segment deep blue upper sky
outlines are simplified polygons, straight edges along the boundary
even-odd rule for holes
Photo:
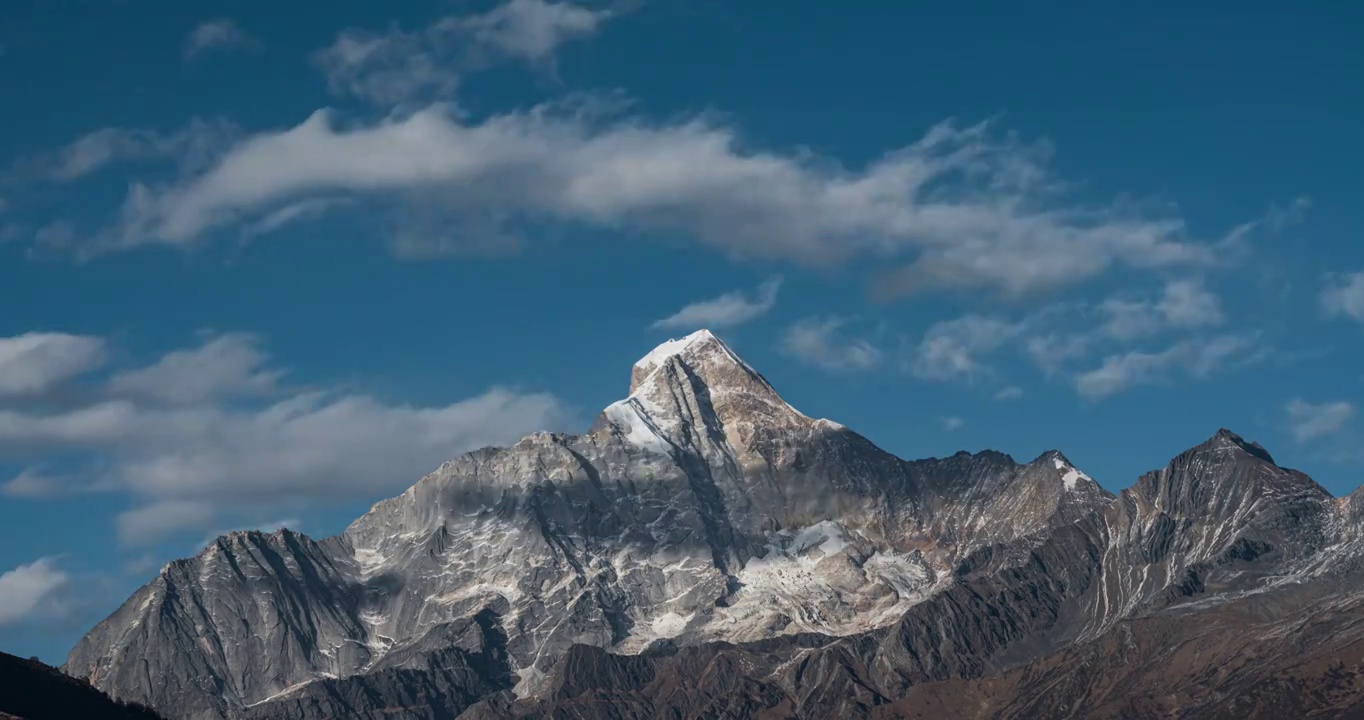
[[[0,7],[0,88],[5,97],[0,169],[0,650],[60,662],[72,643],[163,564],[227,529],[284,523],[322,537],[456,453],[544,428],[583,431],[598,410],[626,393],[630,363],[666,338],[708,325],[805,413],[838,420],[905,458],[995,447],[1023,461],[1055,447],[1113,491],[1228,426],[1341,495],[1359,485],[1364,439],[1358,418],[1364,340],[1364,49],[1356,38],[1364,13],[1343,3],[1089,3],[1026,13],[1013,3],[640,2],[627,4],[333,3],[324,15],[275,3],[29,2]]]

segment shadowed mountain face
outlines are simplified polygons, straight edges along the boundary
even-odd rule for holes
[[[161,720],[161,716],[148,708],[129,703],[119,703],[88,684],[64,674],[59,670],[32,659],[27,660],[0,652],[0,720],[69,720],[77,718],[93,720]]]
[[[838,423],[803,416],[719,340],[704,331],[660,346],[633,366],[628,397],[607,407],[585,435],[535,434],[508,448],[484,449],[452,460],[396,498],[381,502],[339,536],[317,542],[288,531],[224,535],[195,558],[173,562],[72,649],[66,670],[117,697],[146,702],[173,718],[736,717],[1089,717],[1223,717],[1218,713],[1347,712],[1360,697],[1357,619],[1364,501],[1336,500],[1303,474],[1277,467],[1264,449],[1224,430],[1114,498],[1054,450],[1024,465],[993,451],[909,462],[893,457]],[[1331,642],[1307,647],[1297,640],[1335,628]]]

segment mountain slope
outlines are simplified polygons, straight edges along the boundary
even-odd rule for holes
[[[27,660],[0,652],[0,718],[15,718],[19,720],[68,720],[74,718],[87,718],[91,720],[160,720],[160,716],[148,708],[114,701],[88,684],[67,676],[57,669],[34,660]]]
[[[583,436],[536,433],[507,448],[487,448],[452,459],[397,497],[380,502],[339,536],[316,542],[296,533],[235,533],[221,538],[195,558],[173,562],[73,649],[66,669],[119,697],[144,701],[177,718],[386,716],[397,709],[416,717],[570,711],[580,717],[645,717],[658,710],[748,717],[763,708],[782,717],[858,716],[919,693],[918,687],[997,676],[1084,648],[1101,648],[1132,621],[1202,613],[1306,583],[1330,592],[1357,575],[1364,502],[1336,501],[1303,474],[1277,467],[1265,450],[1224,430],[1114,498],[1054,450],[1024,465],[994,451],[904,462],[837,423],[808,417],[786,404],[767,381],[710,333],[703,331],[662,345],[633,365],[628,397],[607,407]]]
[[[783,718],[856,717],[909,718],[1205,718],[1360,717],[1364,706],[1364,588],[1357,566],[1322,567],[1321,556],[1340,557],[1358,534],[1336,502],[1302,474],[1276,467],[1263,450],[1226,431],[1181,455],[1103,509],[1030,545],[1025,562],[996,563],[1013,552],[1004,544],[967,557],[956,571],[959,582],[908,610],[898,622],[886,628],[844,638],[782,638],[741,645],[713,643],[633,658],[608,655],[597,649],[577,648],[555,668],[556,685],[538,698],[518,701],[501,694],[472,709],[471,717],[647,718],[662,715],[700,718],[742,707],[737,716]],[[1334,530],[1337,543],[1321,545]]]

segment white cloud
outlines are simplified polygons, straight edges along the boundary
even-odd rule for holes
[[[67,584],[69,580],[68,574],[56,567],[56,558],[46,557],[16,568],[0,575],[0,626],[28,620],[38,613],[44,602],[50,600],[54,593]]]
[[[149,367],[118,373],[109,380],[109,390],[116,394],[149,397],[176,404],[192,404],[222,396],[243,395],[267,395],[274,392],[276,382],[282,373],[277,370],[263,369],[268,357],[259,347],[259,337],[244,333],[230,333],[207,339],[200,347],[171,352]]]
[[[1285,409],[1293,436],[1297,442],[1303,443],[1339,432],[1357,415],[1358,409],[1354,404],[1346,401],[1325,402],[1317,404],[1309,403],[1296,397],[1285,405]]]
[[[215,513],[211,504],[201,501],[177,500],[164,500],[121,513],[116,518],[117,535],[121,543],[132,546],[148,544],[176,531],[203,527],[213,521]]]
[[[258,42],[244,32],[232,19],[221,18],[199,24],[188,36],[185,42],[184,55],[187,60],[208,51],[258,47]]]
[[[1077,363],[1106,348],[1121,348],[1137,340],[1178,331],[1189,331],[1222,325],[1225,321],[1220,299],[1197,279],[1174,279],[1166,282],[1157,298],[1125,295],[1112,296],[1092,308],[1084,308],[1080,314],[1087,317],[1096,312],[1103,320],[1096,326],[1066,329],[1056,329],[1065,323],[1052,321],[1067,313],[1074,315],[1075,307],[1054,306],[1020,321],[1019,328],[1034,331],[1025,338],[1018,334],[1026,355],[1048,377],[1067,371]],[[1134,353],[1131,363],[1140,364],[1143,353]]]
[[[312,63],[326,75],[329,91],[340,96],[351,96],[379,105],[396,105],[422,98],[448,98],[453,96],[459,85],[460,75],[453,60],[445,56],[454,51],[426,33],[408,33],[396,29],[386,33],[377,33],[361,30],[347,30],[340,34],[332,45],[314,54]]]
[[[1029,337],[1024,344],[1025,350],[1035,365],[1049,377],[1061,372],[1064,367],[1073,361],[1083,358],[1089,354],[1095,345],[1095,340],[1092,333],[1053,333]]]
[[[140,157],[150,150],[143,133],[117,128],[103,128],[83,136],[70,144],[59,153],[49,171],[51,177],[60,180],[68,180],[87,175],[118,159]]]
[[[996,375],[995,358],[1004,351],[1021,353],[1048,378],[1059,375],[1070,376],[1080,395],[1093,399],[1107,397],[1134,385],[1169,381],[1176,370],[1198,378],[1212,373],[1222,361],[1236,365],[1266,359],[1269,348],[1253,351],[1254,338],[1225,334],[1210,338],[1190,336],[1188,332],[1225,323],[1219,299],[1194,280],[1167,281],[1159,298],[1111,298],[1096,306],[1055,302],[1016,319],[970,314],[931,325],[908,358],[907,367],[915,376],[925,380],[973,382]],[[1154,352],[1131,348],[1131,341],[1145,336],[1177,334],[1163,350]],[[1100,353],[1106,353],[1100,367],[1077,371]],[[1009,399],[1015,391],[1007,387],[997,399]],[[1091,324],[1096,312],[1102,322]]]
[[[126,492],[146,503],[120,520],[121,534],[130,542],[146,542],[161,533],[189,527],[204,529],[222,512],[262,514],[304,504],[350,501],[397,493],[447,459],[480,447],[509,443],[533,431],[562,429],[570,415],[554,396],[498,389],[449,405],[421,406],[388,403],[367,395],[338,390],[299,392],[277,389],[267,402],[242,395],[267,391],[278,371],[262,365],[258,347],[239,336],[224,336],[197,349],[174,352],[148,368],[122,377],[121,390],[137,389],[159,393],[154,399],[132,394],[53,412],[0,409],[0,460],[41,461],[55,453],[91,458],[82,481]]]
[[[849,321],[844,318],[831,316],[823,318],[807,318],[796,323],[788,329],[782,340],[783,351],[807,363],[829,370],[866,370],[877,366],[884,360],[884,352],[869,341],[861,338],[846,338],[840,331]]]
[[[187,498],[231,496],[240,501],[265,501],[272,497],[354,498],[383,489],[401,489],[441,462],[469,449],[512,441],[532,431],[558,425],[565,418],[560,404],[551,396],[496,390],[447,406],[428,408],[386,404],[365,395],[312,393],[293,396],[258,409],[246,410],[214,405],[171,408],[146,407],[127,401],[109,401],[58,414],[41,415],[10,410],[0,411],[0,452],[14,455],[55,448],[106,452],[118,458],[117,475],[128,487],[148,495]]]
[[[68,221],[59,219],[48,223],[35,230],[33,236],[33,245],[37,248],[48,250],[63,251],[68,250],[75,246],[77,239],[77,232],[73,224]]]
[[[442,22],[449,26],[461,28],[472,34],[476,48],[534,62],[541,62],[552,56],[559,46],[570,40],[592,36],[610,15],[610,11],[594,11],[566,2],[553,3],[542,0],[512,0],[486,13],[465,18],[449,18]]]
[[[886,295],[920,290],[990,288],[1014,295],[1078,283],[1115,266],[1152,268],[1213,263],[1214,247],[1189,240],[1178,218],[1145,218],[1115,207],[1081,210],[1063,207],[1037,151],[1011,140],[995,140],[992,127],[939,125],[917,142],[887,154],[859,171],[846,170],[828,158],[747,149],[734,131],[703,118],[661,125],[630,117],[604,116],[590,104],[541,106],[469,123],[439,105],[371,124],[337,128],[333,113],[323,110],[288,131],[259,133],[235,147],[210,171],[167,187],[134,186],[125,204],[123,221],[107,249],[154,243],[185,245],[222,226],[242,222],[302,199],[361,193],[378,199],[417,196],[442,206],[452,227],[468,222],[468,230],[512,238],[517,222],[562,221],[646,233],[680,233],[735,256],[790,260],[820,267],[863,254],[890,259],[912,253],[918,259],[878,287]]]
[[[1320,300],[1324,309],[1331,314],[1347,317],[1364,324],[1364,271],[1352,273],[1327,276],[1325,285],[1320,295]]]
[[[1302,221],[1306,211],[1311,205],[1311,199],[1306,196],[1299,196],[1289,203],[1288,207],[1282,207],[1275,204],[1271,205],[1262,216],[1236,226],[1228,233],[1223,244],[1229,249],[1237,249],[1243,247],[1247,238],[1259,229],[1277,233],[1289,226]]]
[[[20,175],[32,175],[56,181],[72,181],[92,174],[111,164],[169,159],[176,161],[182,173],[191,174],[205,170],[211,161],[237,137],[239,132],[235,125],[225,120],[203,120],[195,117],[183,128],[170,134],[150,130],[109,127],[96,130],[78,138],[54,153],[25,160],[18,165]]]
[[[34,468],[26,468],[16,476],[0,485],[0,494],[12,497],[36,499],[56,497],[65,493],[72,485],[71,479],[66,477],[51,475]]]
[[[1224,321],[1220,300],[1198,280],[1178,279],[1166,282],[1162,297],[1156,300],[1137,300],[1115,297],[1105,300],[1098,308],[1107,319],[1102,328],[1109,336],[1121,340],[1132,340],[1153,335],[1167,329],[1190,329],[1218,325]]]
[[[0,339],[0,396],[37,395],[45,392],[61,382],[90,371],[102,365],[106,358],[105,344],[100,338],[59,333],[29,333]]]
[[[1024,393],[1021,387],[1013,386],[1009,386],[1001,389],[994,394],[994,399],[1002,401],[1019,399],[1023,397]]]
[[[1179,328],[1197,328],[1222,324],[1225,320],[1219,298],[1196,280],[1184,279],[1169,281],[1165,286],[1163,298],[1157,303],[1157,308],[1168,325]]]
[[[965,422],[962,418],[954,416],[940,418],[940,422],[944,430],[951,432],[959,429],[963,427]]]
[[[1014,323],[995,318],[972,314],[936,323],[928,329],[915,349],[909,365],[910,372],[921,379],[941,381],[957,379],[973,379],[989,373],[991,368],[982,361],[982,356],[992,353],[1024,332],[1025,322]]]
[[[318,218],[334,208],[350,203],[347,198],[311,198],[286,205],[269,213],[243,231],[247,238],[270,234],[288,225]]]
[[[1095,400],[1113,395],[1135,386],[1169,382],[1173,373],[1178,370],[1196,378],[1206,377],[1218,371],[1222,365],[1232,362],[1254,346],[1252,338],[1224,335],[1204,340],[1184,340],[1156,353],[1135,351],[1108,356],[1098,368],[1082,373],[1075,378],[1075,389],[1084,397]]]
[[[762,283],[752,299],[740,291],[728,292],[714,298],[690,304],[672,315],[652,323],[650,327],[658,329],[693,329],[705,327],[717,329],[732,327],[746,323],[768,313],[775,305],[782,280],[781,276],[775,276]]]
[[[472,66],[509,59],[541,64],[549,62],[558,48],[567,41],[592,36],[609,16],[608,11],[594,11],[568,3],[552,3],[541,0],[512,0],[483,14],[446,17],[423,29],[409,32],[395,28],[383,33],[353,29],[340,33],[332,45],[314,54],[313,63],[325,74],[330,90],[337,95],[352,96],[384,107],[453,97],[460,84],[461,74]]]

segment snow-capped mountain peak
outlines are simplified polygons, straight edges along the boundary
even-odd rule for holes
[[[1331,559],[1353,557],[1361,513],[1350,503],[1337,503],[1302,474],[1274,466],[1262,448],[1225,432],[1181,455],[1116,499],[1055,450],[1024,465],[997,451],[905,462],[841,425],[801,415],[722,340],[705,330],[661,344],[632,366],[630,396],[607,406],[587,434],[535,433],[508,447],[477,450],[450,460],[398,496],[380,502],[339,535],[316,542],[294,532],[234,533],[211,544],[195,558],[173,562],[72,649],[66,669],[119,697],[147,702],[171,716],[198,720],[351,717],[378,718],[418,695],[456,715],[474,701],[538,703],[587,676],[570,676],[573,658],[596,652],[662,658],[668,646],[769,642],[773,666],[763,671],[794,688],[825,671],[804,671],[805,658],[825,647],[877,671],[859,673],[858,685],[894,698],[906,677],[934,677],[957,657],[966,669],[988,665],[1010,642],[1027,649],[1074,637],[1096,638],[1125,620],[1189,599],[1268,586],[1289,568],[1299,576]],[[810,706],[801,717],[848,716],[837,709]],[[481,718],[511,716],[494,703]]]

